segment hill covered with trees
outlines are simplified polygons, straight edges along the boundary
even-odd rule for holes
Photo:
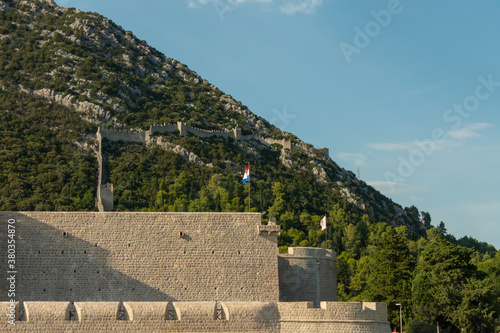
[[[432,222],[430,214],[415,207],[402,207],[339,166],[328,157],[284,148],[279,144],[263,145],[256,140],[239,141],[216,137],[203,138],[172,133],[154,136],[197,156],[198,163],[187,160],[177,151],[157,145],[104,141],[105,167],[114,186],[114,206],[116,211],[248,211],[248,186],[241,183],[243,169],[251,163],[251,210],[263,213],[264,222],[274,216],[283,229],[278,243],[282,252],[289,246],[315,246],[333,248],[338,254],[339,301],[380,301],[389,304],[390,321],[395,325],[399,323],[399,308],[395,303],[402,303],[407,332],[425,332],[438,323],[444,332],[491,332],[498,323],[500,312],[500,257],[494,247],[469,237],[458,239],[447,233],[445,224]],[[4,1],[0,2],[0,181],[0,210],[77,211],[94,211],[97,181],[96,136],[97,128],[121,130],[146,130],[153,124],[183,121],[189,126],[210,130],[229,130],[239,126],[243,133],[301,144],[300,139],[277,128],[179,62],[164,55],[99,14],[58,7],[51,1]],[[319,221],[325,213],[328,217],[327,235],[320,231]]]

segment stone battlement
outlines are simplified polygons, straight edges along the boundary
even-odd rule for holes
[[[241,135],[241,128],[234,128],[231,130],[224,130],[220,131],[214,130],[207,130],[188,126],[183,122],[180,121],[175,124],[155,124],[151,125],[149,130],[145,131],[136,131],[110,130],[99,128],[97,134],[98,138],[105,138],[111,141],[136,142],[150,144],[150,138],[157,133],[164,134],[177,132],[183,136],[190,134],[200,137],[212,137],[212,136],[246,141],[255,140],[265,145],[269,146],[273,144],[278,144],[282,145],[283,149],[298,150],[311,154],[321,155],[326,158],[330,155],[328,148],[314,148],[312,145],[302,142],[297,145],[288,140],[277,140],[268,138],[264,138],[258,135],[253,134],[249,135]]]
[[[280,316],[281,332],[307,333],[314,332],[320,332],[371,333],[387,333],[391,331],[387,319],[387,305],[384,303],[367,303],[351,302],[347,303],[339,302],[321,302],[319,309],[314,307],[312,302],[280,302],[278,305]]]
[[[336,281],[336,254],[333,250],[314,248],[288,247],[288,253],[280,253],[278,256],[278,263],[280,295],[280,301],[289,302],[296,302],[313,301],[316,306],[319,306],[321,301],[337,301],[337,294],[336,283],[332,284],[325,284],[321,281],[332,280]]]
[[[257,321],[259,312],[271,310],[270,314],[274,314],[275,321],[279,320],[277,303],[267,302],[140,302],[65,302],[23,302],[24,312],[20,308],[20,303],[15,302],[15,320],[20,322],[73,321],[81,322],[121,321],[139,322],[144,321],[196,321],[229,320],[239,321],[250,317]],[[11,304],[7,302],[0,302],[1,309],[7,309]],[[3,310],[0,318],[5,320],[9,318]]]
[[[280,332],[284,333],[313,332],[350,332],[389,333],[386,304],[376,303],[351,303],[321,302],[320,308],[315,308],[312,302],[289,303],[285,302],[136,302],[24,302],[22,312],[19,303],[15,303],[15,326],[8,324],[10,317],[1,312],[0,328],[4,331],[26,332],[35,331],[81,331],[104,332],[112,330],[125,331],[165,331],[188,332],[200,331],[207,332]],[[11,304],[2,302],[0,308],[7,309]]]
[[[336,261],[336,256],[334,251],[327,249],[316,248],[306,247],[289,247],[288,250],[288,254],[280,254],[283,256],[292,256],[297,258],[299,257],[322,258],[329,258]]]
[[[320,155],[326,158],[330,157],[328,148],[315,148],[309,144],[301,142],[297,145],[288,140],[277,140],[263,137],[254,134],[248,135],[242,135],[240,128],[235,128],[231,130],[218,131],[201,129],[187,126],[184,122],[179,121],[175,124],[155,124],[151,125],[149,130],[141,131],[107,130],[99,127],[96,136],[98,143],[98,150],[97,154],[98,164],[98,184],[95,203],[97,209],[101,212],[113,210],[113,189],[112,184],[106,184],[107,178],[104,170],[105,158],[102,153],[102,140],[119,141],[137,143],[144,143],[148,145],[160,142],[153,139],[153,136],[157,133],[161,134],[178,132],[182,136],[186,136],[190,134],[205,138],[214,136],[229,139],[249,141],[253,140],[257,141],[261,144],[268,146],[275,144],[281,145],[283,149],[296,150],[311,154]]]

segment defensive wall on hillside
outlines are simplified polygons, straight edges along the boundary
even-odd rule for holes
[[[150,144],[153,142],[152,138],[155,134],[178,133],[182,136],[192,135],[205,138],[214,136],[241,141],[249,141],[253,140],[267,146],[275,144],[279,144],[285,149],[296,150],[311,154],[315,154],[320,155],[326,158],[330,156],[328,148],[314,148],[312,145],[301,142],[298,144],[294,144],[289,140],[278,140],[262,137],[254,134],[248,135],[242,135],[241,128],[235,128],[231,130],[220,131],[208,130],[190,127],[180,121],[175,124],[160,124],[151,125],[149,130],[145,131],[131,131],[109,130],[99,128],[96,135],[98,143],[98,184],[96,198],[96,207],[101,212],[113,210],[113,185],[107,182],[108,178],[106,174],[105,166],[105,157],[102,153],[102,140],[130,142]]]
[[[111,141],[135,142],[150,143],[150,137],[157,133],[161,134],[170,133],[178,133],[182,136],[186,136],[190,134],[199,137],[205,138],[214,136],[228,139],[229,138],[236,140],[246,141],[255,140],[266,146],[270,146],[273,144],[278,144],[282,145],[283,149],[298,150],[307,153],[321,155],[325,157],[329,157],[329,149],[324,147],[322,148],[314,148],[312,145],[301,142],[298,144],[294,144],[289,140],[277,140],[269,138],[264,138],[258,135],[253,134],[249,135],[243,135],[240,128],[235,128],[231,130],[218,131],[201,129],[188,126],[183,122],[180,121],[175,124],[157,124],[151,125],[149,130],[145,131],[131,131],[109,130],[99,128],[98,132],[102,138],[105,138]]]
[[[328,332],[390,333],[385,303],[336,303],[335,253],[324,249],[290,248],[288,254],[278,254],[276,241],[281,229],[276,224],[262,225],[260,213],[142,213],[0,212],[0,249],[6,249],[9,238],[4,236],[9,223],[15,225],[15,297],[7,296],[13,282],[7,280],[7,269],[0,269],[0,331],[37,332],[71,331],[84,332],[128,331],[223,332]],[[7,263],[7,251],[0,251],[0,262]],[[17,319],[15,325],[8,324],[12,317]]]

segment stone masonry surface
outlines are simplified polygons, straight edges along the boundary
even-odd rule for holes
[[[23,301],[202,301],[278,301],[278,282],[276,236],[258,232],[256,228],[261,222],[260,213],[81,213],[0,212],[0,230],[6,229],[7,219],[16,219],[18,290],[18,300]],[[6,249],[6,238],[2,237],[0,248]],[[0,301],[6,301],[6,293],[1,293]],[[2,264],[7,259],[2,255]]]
[[[0,331],[16,332],[107,332],[111,331],[130,332],[239,332],[324,333],[328,332],[343,333],[390,333],[390,328],[387,318],[387,309],[384,303],[356,303],[322,302],[320,308],[315,308],[311,302],[180,302],[74,302],[24,302],[25,318],[14,325],[7,324],[5,316],[0,316]],[[9,303],[0,303],[0,309],[5,309]],[[16,308],[16,317],[19,317],[19,308]]]
[[[315,306],[319,306],[321,301],[337,301],[337,296],[336,283],[324,283],[324,281],[336,281],[336,254],[334,251],[315,248],[298,248],[290,247],[287,254],[279,254],[278,259],[278,264],[280,295],[280,301],[287,302],[314,301]]]

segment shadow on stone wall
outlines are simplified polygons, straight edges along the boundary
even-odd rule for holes
[[[163,292],[120,272],[118,267],[109,267],[108,262],[109,251],[99,247],[99,243],[90,243],[86,241],[22,214],[10,212],[0,212],[0,261],[2,265],[0,271],[0,301],[10,301],[7,294],[8,286],[6,265],[7,261],[7,222],[9,218],[15,219],[16,235],[16,290],[15,301],[119,301],[123,300],[134,301],[176,301],[172,297]],[[86,230],[89,234],[101,232],[98,230]],[[118,255],[125,257],[132,255],[124,252]],[[139,257],[132,260],[140,260]]]
[[[308,301],[317,303],[319,305],[320,300],[316,294],[317,268],[312,262],[306,261],[303,263],[307,266],[303,267],[291,264],[286,258],[278,257],[279,277],[279,288],[280,300],[281,302],[302,301]]]

